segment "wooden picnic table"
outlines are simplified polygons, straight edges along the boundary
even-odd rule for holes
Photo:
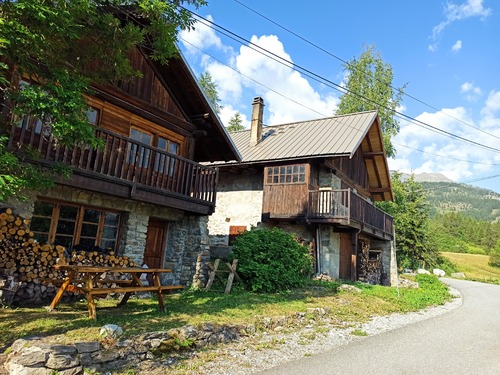
[[[165,312],[165,306],[163,292],[184,288],[179,285],[161,285],[160,279],[160,275],[164,273],[171,273],[172,269],[152,268],[131,268],[86,266],[68,265],[57,265],[56,269],[67,271],[68,274],[56,294],[48,310],[53,311],[57,306],[66,290],[76,291],[86,294],[88,309],[90,319],[96,319],[96,307],[94,297],[96,295],[105,295],[115,293],[125,293],[117,306],[123,306],[134,292],[155,292],[158,298],[159,309]],[[153,285],[143,285],[141,278],[141,274],[150,274],[153,281]],[[127,275],[127,279],[116,278],[117,274],[119,276]]]

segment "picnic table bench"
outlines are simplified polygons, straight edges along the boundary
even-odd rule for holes
[[[160,275],[164,273],[171,273],[172,269],[152,268],[142,268],[130,267],[126,268],[112,267],[80,266],[74,265],[57,265],[56,269],[67,271],[67,276],[62,283],[48,309],[49,311],[53,311],[57,306],[66,290],[80,292],[86,295],[89,317],[91,319],[96,319],[96,308],[94,296],[99,295],[105,295],[115,293],[125,293],[117,306],[123,306],[134,292],[152,292],[156,293],[160,310],[165,312],[165,306],[163,293],[183,288],[183,286],[177,285],[161,285],[160,279]],[[140,277],[143,274],[150,274],[153,281],[153,285],[144,285]],[[126,275],[127,279],[109,277],[108,274],[121,276]]]

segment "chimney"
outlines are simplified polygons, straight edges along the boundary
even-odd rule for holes
[[[251,127],[251,132],[250,145],[253,146],[257,145],[261,141],[262,137],[263,116],[264,102],[261,97],[255,97],[252,104],[253,108],[252,110]]]

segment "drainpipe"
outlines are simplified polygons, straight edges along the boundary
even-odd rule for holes
[[[317,266],[317,270],[318,274],[321,274],[322,273],[321,268],[322,270],[321,263],[321,242],[320,231],[321,223],[316,230],[316,235],[317,241],[316,252]]]

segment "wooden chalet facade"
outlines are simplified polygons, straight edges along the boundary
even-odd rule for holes
[[[393,218],[377,208],[372,201],[393,199],[390,179],[377,112],[368,112],[262,128],[263,99],[255,98],[251,129],[230,134],[244,159],[240,162],[220,164],[218,203],[215,214],[208,220],[212,246],[228,245],[237,233],[257,226],[277,226],[294,233],[309,246],[311,254],[315,259],[317,273],[326,273],[335,278],[361,280],[389,285],[396,271],[393,241]]]
[[[170,267],[174,269],[170,281],[174,283],[191,284],[197,254],[207,248],[207,216],[215,209],[218,170],[200,163],[217,160],[239,160],[239,154],[220,121],[209,104],[193,74],[182,56],[171,58],[166,66],[153,61],[138,47],[130,55],[133,67],[142,73],[142,77],[110,86],[93,86],[94,95],[87,100],[92,109],[88,114],[88,119],[95,127],[96,134],[103,142],[103,148],[94,149],[83,145],[63,147],[55,143],[48,130],[36,119],[28,116],[12,126],[8,146],[10,151],[36,150],[39,156],[36,162],[48,167],[61,163],[72,169],[71,179],[59,178],[56,188],[34,194],[31,202],[17,207],[19,213],[32,218],[31,230],[35,232],[37,240],[67,247],[88,249],[96,247],[131,257],[138,264],[146,263],[150,267]]]

